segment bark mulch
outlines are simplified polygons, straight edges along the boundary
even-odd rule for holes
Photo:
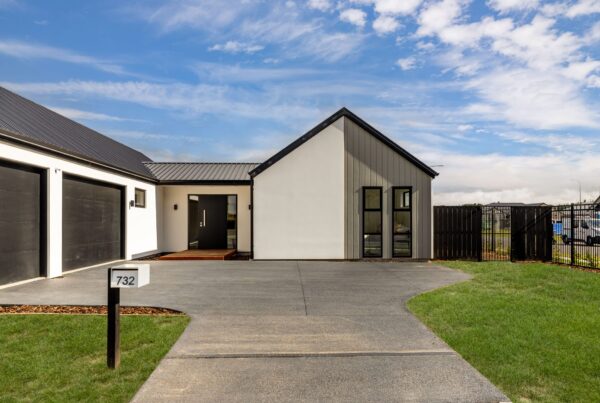
[[[105,306],[47,305],[0,305],[0,314],[75,314],[79,315],[84,314],[107,314],[107,307]],[[120,313],[124,315],[185,315],[182,312],[166,308],[135,306],[120,306]]]

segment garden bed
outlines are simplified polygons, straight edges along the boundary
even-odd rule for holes
[[[103,314],[107,314],[107,305],[97,306],[69,305],[0,305],[0,314],[75,314],[79,315],[94,314],[98,315]],[[123,315],[184,315],[182,312],[166,308],[137,306],[120,306],[120,313]]]

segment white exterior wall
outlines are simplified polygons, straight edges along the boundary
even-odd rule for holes
[[[45,169],[47,174],[47,215],[48,219],[47,276],[52,277],[60,276],[62,272],[62,182],[63,174],[70,174],[110,183],[126,187],[126,226],[125,255],[127,259],[140,255],[154,252],[158,250],[157,236],[156,186],[150,183],[136,180],[132,178],[96,168],[77,162],[63,159],[24,147],[0,141],[0,158],[18,163]],[[134,188],[146,189],[146,208],[129,207],[129,201],[134,199]]]
[[[344,177],[345,155],[343,117],[326,128],[254,178],[254,259],[344,259],[345,246]]]
[[[238,195],[237,204],[238,252],[250,252],[250,234],[251,220],[249,207],[250,203],[250,185],[231,186],[227,185],[213,185],[209,186],[199,185],[161,185],[158,190],[162,199],[162,215],[159,219],[163,226],[159,227],[160,239],[160,251],[165,252],[174,252],[188,249],[188,195],[192,194],[232,195]],[[178,204],[178,209],[174,210],[174,204]]]

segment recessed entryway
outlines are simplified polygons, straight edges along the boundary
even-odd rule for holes
[[[218,250],[233,249],[237,249],[237,195],[188,195],[188,249],[213,249]]]

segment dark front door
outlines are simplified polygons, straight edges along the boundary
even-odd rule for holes
[[[227,249],[227,195],[193,195],[189,197],[189,249]]]

